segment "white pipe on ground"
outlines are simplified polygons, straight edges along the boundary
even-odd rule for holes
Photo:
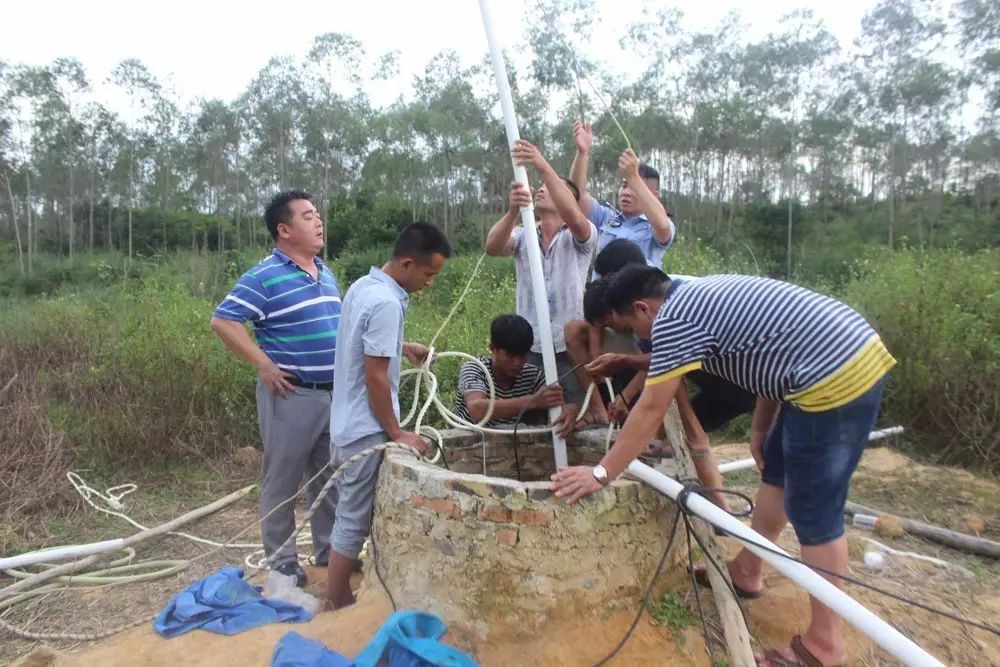
[[[102,553],[114,552],[122,549],[124,538],[118,538],[99,542],[39,550],[0,559],[0,570],[17,569],[41,563],[46,563]]]
[[[531,283],[546,382],[551,384],[559,380],[552,339],[547,290],[544,277],[541,252],[537,239],[537,230],[532,206],[522,208],[520,212],[528,255]],[[504,120],[509,149],[513,149],[514,143],[520,138],[515,115],[505,63],[495,31],[489,0],[479,0],[483,22],[490,51]],[[555,460],[557,469],[568,465],[565,440],[553,432]],[[527,188],[529,184],[525,167],[514,164],[512,160],[516,180]],[[549,413],[550,421],[554,421],[560,414],[560,408],[550,408]]]
[[[719,472],[724,474],[757,467],[753,458],[747,458],[720,464],[719,467]],[[904,432],[903,426],[896,426],[872,431],[868,437],[869,442],[900,434]]]
[[[906,665],[944,667],[942,663],[925,651],[894,628],[807,566],[770,552],[768,548],[787,555],[782,549],[745,525],[702,496],[691,494],[688,498],[687,505],[692,514],[741,538],[745,546],[858,629]],[[634,460],[627,469],[627,473],[675,500],[684,487],[678,482],[640,462]]]

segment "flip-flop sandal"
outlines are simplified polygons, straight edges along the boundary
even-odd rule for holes
[[[828,666],[823,664],[802,642],[801,636],[797,635],[792,638],[790,645],[791,649],[804,667],[845,667],[842,665],[832,665]]]
[[[703,567],[694,568],[694,577],[696,582],[703,587],[711,589],[712,588],[707,569]],[[762,598],[764,591],[752,591],[744,589],[734,583],[733,588],[739,598],[749,600]]]
[[[763,658],[767,663],[773,667],[807,667],[796,654],[796,658],[789,659],[777,649],[769,649],[763,653]]]
[[[794,658],[790,659],[781,653],[776,649],[770,649],[763,654],[763,658],[775,667],[843,667],[843,665],[826,666],[813,654],[805,647],[799,635],[795,635],[790,642],[790,647],[794,654]]]

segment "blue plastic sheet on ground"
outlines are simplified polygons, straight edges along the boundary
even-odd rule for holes
[[[352,661],[328,649],[319,642],[303,637],[294,632],[289,632],[280,640],[272,657],[271,667],[400,667],[477,667],[476,663],[465,654],[439,641],[447,629],[445,623],[433,614],[416,611],[404,611],[393,614],[383,625],[371,643]]]
[[[154,621],[154,630],[168,639],[195,629],[201,629],[220,634],[231,635],[256,627],[277,622],[306,622],[312,617],[303,608],[286,602],[264,598],[258,590],[243,579],[243,571],[237,568],[225,568],[217,573],[197,582],[171,599]]]
[[[347,658],[326,648],[322,643],[302,636],[295,632],[289,632],[281,638],[271,659],[271,667],[351,667],[352,662]]]

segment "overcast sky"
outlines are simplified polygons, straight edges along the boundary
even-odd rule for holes
[[[327,32],[345,32],[363,41],[370,55],[399,49],[405,86],[441,48],[454,48],[468,65],[481,60],[487,51],[477,0],[385,0],[373,2],[347,2],[340,0],[281,2],[206,0],[175,0],[171,2],[30,0],[5,3],[0,29],[0,59],[16,63],[44,64],[61,55],[80,59],[94,83],[101,83],[119,61],[132,56],[142,60],[160,79],[168,79],[183,101],[202,96],[233,100],[268,59],[276,55],[304,56],[315,36]],[[732,9],[741,10],[751,39],[777,29],[779,18],[797,8],[810,7],[845,47],[858,34],[861,18],[874,0],[735,2],[731,0],[678,0],[672,3],[649,0],[596,0],[601,12],[599,24],[609,30],[609,38],[591,44],[592,54],[615,69],[630,71],[628,57],[616,42],[627,24],[642,17],[643,8],[676,7],[685,13],[687,27],[708,29]],[[503,47],[510,49],[524,43],[522,11],[537,0],[491,0]],[[402,92],[400,82],[370,92],[374,103],[385,104]],[[115,106],[111,92],[97,90],[97,97]]]

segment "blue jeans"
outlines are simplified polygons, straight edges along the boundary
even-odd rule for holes
[[[791,404],[782,404],[776,423],[766,438],[763,452],[765,467],[761,477],[763,483],[784,489],[784,508],[801,544],[807,546],[817,546],[837,539],[844,534],[843,515],[851,477],[868,442],[868,436],[876,421],[886,377],[882,377],[875,386],[853,401],[839,408],[822,412],[806,412]]]

